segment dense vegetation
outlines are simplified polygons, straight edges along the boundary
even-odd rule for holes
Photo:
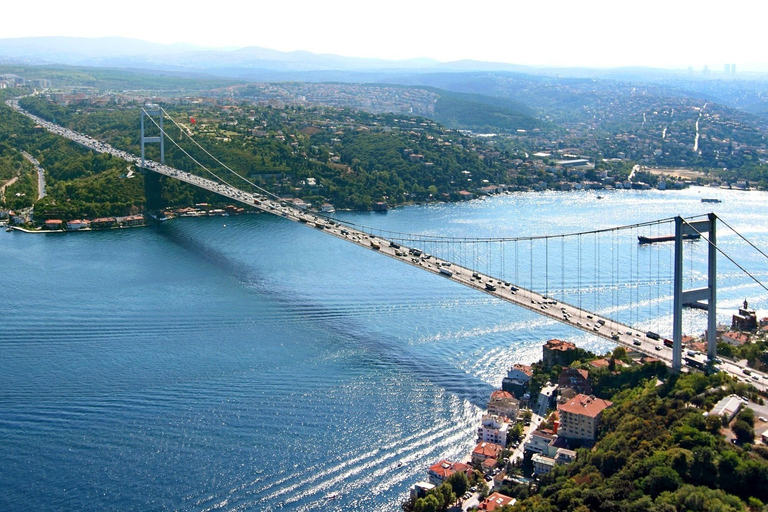
[[[19,180],[6,189],[4,208],[17,209],[31,207],[37,197],[37,173],[21,154],[22,150],[34,156],[46,170],[46,185],[48,196],[38,203],[36,214],[39,218],[60,217],[67,219],[108,215],[125,215],[140,211],[144,203],[143,176],[137,175],[131,179],[120,178],[126,174],[127,162],[109,156],[95,153],[33,125],[31,121],[2,104],[0,108],[0,153],[0,172],[5,177],[18,176]]]
[[[663,384],[657,386],[657,376],[666,371],[659,363],[615,371],[589,369],[596,383],[596,393],[611,397],[615,404],[605,411],[598,441],[592,450],[578,449],[578,461],[566,466],[561,466],[542,478],[538,489],[519,486],[504,488],[504,492],[518,497],[519,501],[511,510],[539,512],[574,511],[658,511],[694,510],[701,511],[762,510],[762,504],[768,502],[768,449],[760,445],[751,446],[754,438],[754,415],[750,409],[743,410],[729,427],[739,444],[727,443],[723,434],[724,424],[722,417],[703,415],[718,399],[730,393],[749,394],[748,385],[736,383],[721,373],[709,377],[697,373],[671,377]]]
[[[435,90],[439,95],[435,108],[433,119],[451,128],[462,129],[470,129],[474,131],[483,133],[496,132],[515,132],[519,130],[530,130],[547,126],[551,131],[555,126],[545,124],[534,117],[533,110],[519,102],[508,99],[476,94],[468,94],[452,93],[447,91]]]
[[[497,162],[481,159],[469,138],[456,132],[447,132],[438,125],[423,119],[410,117],[403,119],[390,115],[374,115],[349,110],[255,107],[246,104],[221,109],[197,107],[190,109],[169,107],[170,114],[185,121],[184,128],[221,162],[275,193],[302,198],[318,206],[327,200],[338,208],[369,209],[373,202],[384,201],[393,204],[431,199],[456,200],[461,189],[473,191],[490,183],[500,183],[505,177],[505,169]],[[39,97],[25,99],[22,104],[32,112],[81,132],[87,133],[133,153],[139,152],[136,124],[140,113],[137,107],[83,108],[58,106]],[[206,175],[185,155],[170,142],[166,147],[166,162],[180,169]],[[221,171],[221,167],[185,138],[180,131],[179,143],[196,159]],[[250,184],[229,174],[227,181],[249,190]],[[167,197],[169,206],[180,203],[175,194]],[[158,158],[157,147],[150,147],[149,158]],[[177,129],[166,127],[172,138]],[[316,185],[308,185],[308,178],[315,179]],[[196,123],[186,122],[190,117],[196,119]]]

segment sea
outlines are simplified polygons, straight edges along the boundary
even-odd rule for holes
[[[230,217],[180,218],[146,228],[57,234],[0,233],[0,288],[3,298],[0,321],[0,510],[246,510],[275,511],[342,510],[397,511],[412,484],[427,479],[427,467],[443,458],[461,459],[471,451],[484,405],[512,364],[536,362],[547,338],[567,339],[600,354],[614,348],[609,342],[301,224],[265,214]],[[722,256],[718,260],[718,316],[725,323],[746,298],[759,313],[767,307],[768,293],[757,281],[768,279],[768,194],[694,187],[683,190],[515,193],[459,203],[405,206],[383,213],[337,212],[340,220],[392,233],[465,238],[465,244],[435,243],[422,248],[582,306],[665,335],[671,334],[671,244],[638,246],[637,234],[669,234],[668,226],[532,240],[524,237],[590,232],[677,216],[698,216],[712,211],[760,250],[755,249],[722,223],[718,223],[718,245],[753,277]],[[706,241],[686,243],[686,286],[700,287],[706,275]],[[685,333],[701,333],[707,324],[703,312],[690,311],[685,314]],[[505,245],[475,239],[509,237]],[[701,203],[701,197],[722,199],[721,203]]]

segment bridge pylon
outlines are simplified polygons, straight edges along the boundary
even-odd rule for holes
[[[716,240],[716,217],[715,213],[709,213],[708,220],[688,222],[679,216],[675,218],[674,288],[673,317],[673,348],[672,369],[679,372],[682,367],[682,310],[684,305],[695,303],[700,307],[707,310],[708,314],[707,345],[708,361],[712,362],[717,356],[716,309],[716,257],[717,253]],[[688,290],[683,290],[683,241],[687,235],[696,235],[708,232],[708,287]]]
[[[164,165],[164,141],[163,118],[162,112],[159,105],[147,103],[141,110],[141,120],[140,124],[141,132],[140,140],[141,150],[141,167],[145,168],[145,143],[160,143],[160,162]],[[159,122],[160,136],[151,136],[149,137],[145,135],[145,116],[159,116]]]

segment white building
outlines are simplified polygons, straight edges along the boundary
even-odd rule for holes
[[[483,415],[481,425],[478,429],[478,438],[480,442],[488,442],[497,444],[503,447],[507,446],[507,439],[509,428],[509,424],[506,418],[491,414]]]

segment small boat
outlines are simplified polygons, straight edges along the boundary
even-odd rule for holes
[[[340,494],[335,492],[334,493],[330,493],[324,497],[326,498],[324,499],[330,500],[334,500],[339,498],[340,496]]]
[[[701,198],[701,202],[704,203],[719,203],[723,202],[719,199],[715,198]]]

